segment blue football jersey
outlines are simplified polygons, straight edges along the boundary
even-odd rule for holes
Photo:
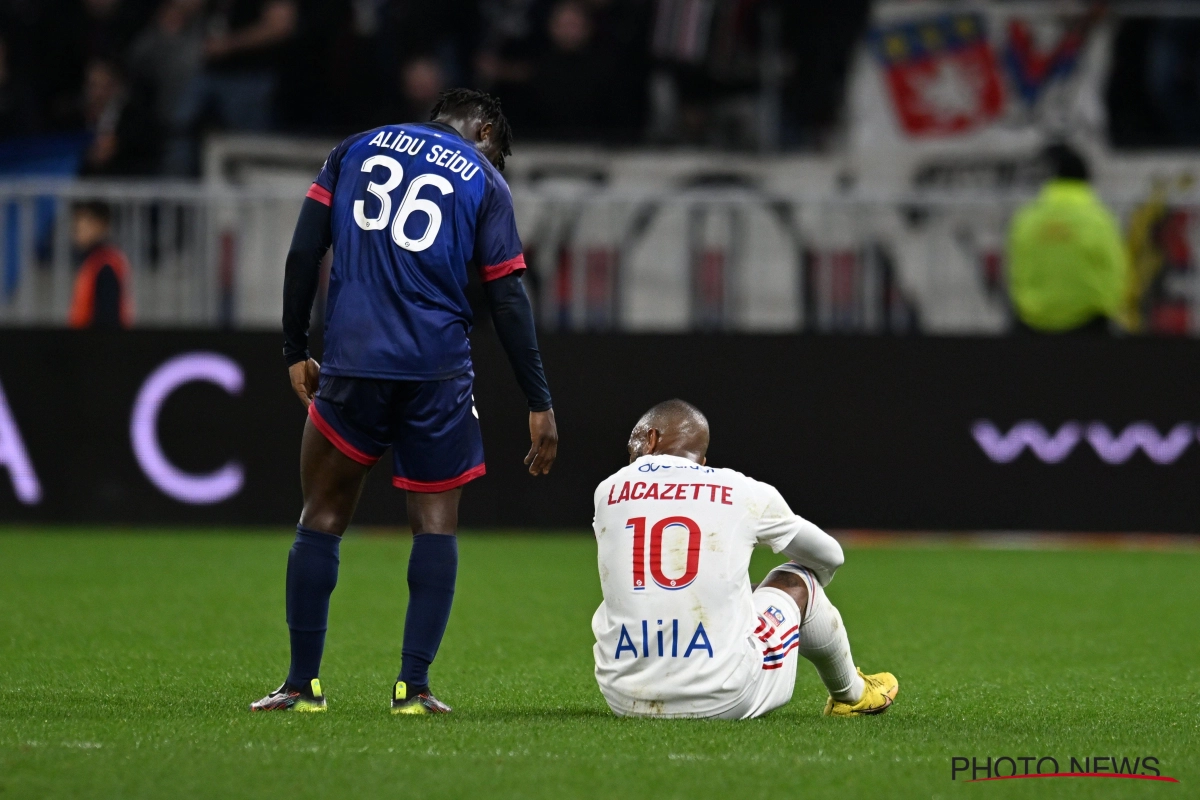
[[[474,144],[463,139],[452,127],[437,122],[387,126],[352,136],[333,149],[307,196],[331,207],[333,257],[326,310],[323,372],[334,375],[402,380],[447,380],[471,369],[468,335],[473,318],[465,294],[470,265],[479,270],[484,282],[526,269],[517,232],[510,191],[502,176]]]

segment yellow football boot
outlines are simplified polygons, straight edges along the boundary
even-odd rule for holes
[[[886,672],[870,675],[864,674],[861,669],[857,669],[858,675],[864,680],[864,688],[862,696],[858,702],[853,704],[837,701],[829,697],[823,712],[824,716],[850,717],[881,714],[891,706],[898,692],[898,682],[894,675]]]

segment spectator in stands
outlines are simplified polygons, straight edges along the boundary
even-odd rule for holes
[[[418,57],[405,64],[401,71],[400,81],[401,99],[401,107],[396,117],[392,122],[419,121],[426,121],[441,92],[446,88],[446,76],[439,62],[430,57]]]
[[[83,55],[92,58],[117,59],[122,55],[137,27],[148,4],[134,0],[81,0],[82,12],[81,24],[84,47]]]
[[[593,45],[594,27],[588,8],[577,0],[565,0],[556,4],[551,11],[546,26],[550,46],[537,60],[530,84],[532,104],[529,121],[532,134],[560,140],[583,140],[599,138],[612,126],[612,100],[614,61],[610,54]]]
[[[475,59],[477,78],[482,87],[502,99],[506,116],[517,132],[523,132],[533,111],[529,88],[534,69],[534,58],[545,49],[536,0],[480,0],[483,23],[482,45]]]
[[[38,73],[39,91],[48,103],[49,120],[54,126],[69,129],[77,128],[80,122],[80,99],[85,90],[86,72],[90,63],[98,60],[116,64],[122,64],[131,39],[149,17],[157,0],[68,0],[64,2],[44,2],[39,10],[38,39],[34,70]]]
[[[213,100],[220,106],[224,124],[233,129],[261,131],[269,128],[281,48],[295,33],[298,13],[295,0],[215,0],[215,14],[208,20],[219,32],[209,37],[205,43],[206,75]]]
[[[200,72],[203,62],[204,40],[201,19],[205,0],[164,0],[152,22],[135,40],[131,47],[128,59],[130,82],[145,89],[147,96],[153,100],[156,126],[159,130],[170,131],[189,88]],[[168,146],[183,146],[185,151],[177,158],[186,162],[187,154],[186,143],[170,142]],[[164,158],[173,159],[169,153]]]
[[[33,133],[38,126],[37,103],[30,86],[12,71],[10,64],[8,43],[5,39],[0,38],[0,138],[5,138]]]
[[[766,3],[731,0],[716,3],[705,0],[659,0],[651,37],[652,52],[656,60],[654,134],[658,139],[739,148],[753,147],[762,140],[760,98],[762,73],[761,44]]]
[[[649,37],[655,5],[647,0],[584,0],[593,22],[595,47],[609,55],[611,69],[609,94],[611,99],[609,137],[623,141],[640,141],[646,131],[649,95],[650,56]]]
[[[779,40],[783,51],[783,118],[782,143],[786,146],[814,149],[826,145],[838,121],[846,91],[852,58],[868,24],[871,3],[867,0],[840,0],[836,3],[809,1],[781,3]]]
[[[1037,198],[1019,210],[1011,226],[1009,244],[1009,288],[1019,331],[1042,333],[1074,332],[1100,334],[1108,333],[1110,320],[1119,320],[1125,300],[1129,274],[1126,252],[1116,220],[1089,186],[1090,171],[1083,157],[1067,144],[1054,144],[1042,154],[1053,175]]]
[[[414,0],[383,0],[378,43],[379,52],[391,63],[401,65],[416,57],[424,55],[435,57],[441,70],[446,74],[448,84],[459,83],[469,80],[473,59],[479,44],[480,6],[486,4],[488,0],[438,0],[434,2],[418,2]]]
[[[123,252],[110,242],[111,212],[107,204],[97,201],[77,203],[72,210],[72,240],[75,247],[82,255],[82,264],[75,281],[73,296],[68,318],[69,327],[77,329],[124,329],[130,327],[132,312],[129,296],[129,267]]]
[[[1200,146],[1200,18],[1167,18],[1156,21],[1147,47],[1146,82],[1147,93],[1156,111],[1165,124],[1172,146]]]
[[[204,44],[205,65],[202,73],[194,80],[179,109],[175,121],[175,141],[192,139],[207,115],[213,116],[218,124],[228,130],[260,132],[271,128],[279,66],[286,45],[296,33],[298,12],[296,0],[211,0],[206,23],[210,33]],[[195,150],[193,141],[186,163],[172,163],[172,171],[187,171],[195,168]],[[172,147],[176,159],[179,148]]]
[[[83,170],[85,174],[128,175],[150,174],[158,171],[161,158],[160,131],[154,120],[152,105],[145,93],[127,85],[119,69],[114,63],[104,60],[94,60],[86,67],[83,103],[83,118],[88,129],[94,136],[86,154]]]

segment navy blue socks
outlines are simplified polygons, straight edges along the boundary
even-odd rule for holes
[[[311,680],[318,677],[326,633],[330,597],[336,585],[338,576],[340,537],[298,526],[296,539],[289,553],[286,582],[286,605],[291,644],[291,665],[287,682],[294,687],[308,687]]]
[[[402,666],[398,680],[407,682],[411,690],[422,690],[428,687],[428,670],[438,651],[450,614],[455,588],[458,559],[457,539],[455,535],[435,534],[419,534],[414,536],[408,569],[409,600],[403,637]]]
[[[293,687],[307,687],[311,680],[318,677],[326,632],[330,597],[337,583],[340,537],[298,526],[296,539],[289,553],[286,586],[287,618],[291,641],[291,665],[287,681]],[[407,682],[414,690],[428,687],[428,670],[436,655],[447,625],[454,596],[458,559],[457,540],[454,535],[420,534],[414,536],[408,569],[409,600],[404,631],[402,668],[398,679]]]

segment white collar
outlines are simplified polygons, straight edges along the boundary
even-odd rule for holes
[[[660,459],[691,467],[700,467],[705,466],[684,457],[677,456],[666,454],[651,454],[638,457],[630,466],[641,463],[649,459]]]

